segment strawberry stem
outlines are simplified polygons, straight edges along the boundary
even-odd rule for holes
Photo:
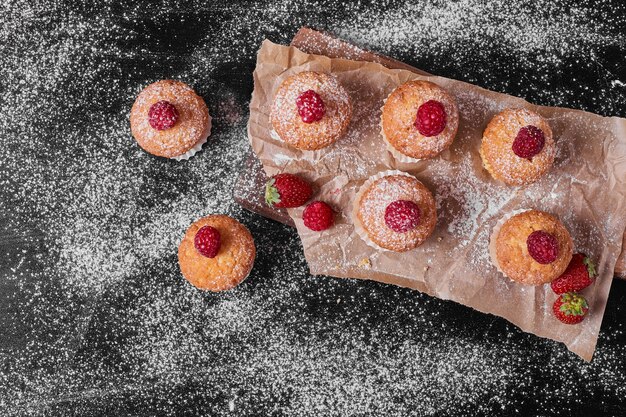
[[[268,181],[266,185],[265,196],[265,200],[268,205],[271,206],[281,201],[280,196],[277,189],[274,185],[275,181],[273,178]]]
[[[589,257],[585,257],[583,261],[583,264],[586,265],[589,276],[591,278],[595,277],[597,274],[594,263],[593,262]]]

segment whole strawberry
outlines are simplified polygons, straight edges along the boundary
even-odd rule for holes
[[[266,203],[270,206],[278,208],[292,208],[301,206],[309,200],[312,194],[312,189],[309,183],[296,175],[285,173],[274,175],[266,184],[265,197]]]
[[[587,313],[589,308],[586,299],[581,295],[570,292],[559,295],[553,306],[553,312],[557,319],[566,324],[576,324],[582,322]]]
[[[314,201],[305,208],[302,215],[304,224],[305,226],[314,231],[322,231],[331,227],[334,223],[334,213],[331,207],[327,203],[320,201]]]
[[[551,286],[553,290],[556,294],[562,294],[568,292],[578,292],[592,284],[593,278],[597,275],[593,261],[588,257],[581,253],[577,253],[573,257],[564,273],[559,277],[552,281]]]

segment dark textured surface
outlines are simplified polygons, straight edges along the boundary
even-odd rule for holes
[[[248,148],[245,127],[256,50],[264,38],[287,44],[301,24],[325,29],[428,71],[522,97],[537,104],[575,107],[605,115],[626,116],[625,10],[619,1],[577,5],[530,2],[512,6],[501,0],[487,5],[468,0],[455,3],[367,2],[343,4],[332,2],[186,2],[140,3],[9,2],[0,6],[0,113],[0,336],[0,415],[484,415],[623,415],[626,384],[624,313],[626,282],[613,282],[594,362],[585,364],[559,344],[522,333],[503,320],[407,290],[374,283],[308,276],[296,231],[240,209],[229,195]],[[182,164],[152,157],[138,149],[128,130],[128,111],[137,92],[149,82],[170,77],[187,81],[204,97],[215,119],[214,132],[204,151]],[[189,222],[212,211],[234,215],[250,227],[258,246],[258,259],[250,278],[236,290],[219,295],[199,293],[184,282],[176,265],[176,247]]]

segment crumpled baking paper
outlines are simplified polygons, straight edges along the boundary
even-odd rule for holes
[[[503,317],[527,332],[565,343],[567,347],[587,361],[592,359],[626,224],[626,119],[604,117],[576,110],[531,105],[524,100],[447,78],[423,75],[404,69],[390,69],[376,62],[356,61],[304,53],[292,46],[281,46],[266,40],[258,52],[248,130],[251,145],[269,176],[282,171],[296,173],[314,182],[317,192],[315,198],[329,202],[337,212],[336,225],[321,233],[308,230],[301,221],[302,208],[288,210],[298,230],[311,273],[340,277],[369,279],[415,289],[442,299],[450,299],[483,312]],[[501,216],[512,210],[535,208],[557,215],[572,234],[577,250],[590,254],[597,261],[599,274],[593,285],[583,291],[590,305],[589,316],[579,325],[564,325],[554,318],[551,309],[556,296],[548,285],[535,287],[518,284],[500,274],[489,260],[488,245],[492,227]],[[354,196],[363,182],[372,175],[387,169],[397,169],[414,175],[435,194],[438,207],[438,222],[434,234],[420,247],[404,254],[370,248],[355,232],[351,212]],[[453,145],[438,158],[411,164],[398,163],[387,150],[380,134],[380,109],[385,98],[395,87],[410,79],[427,79],[445,88],[456,97],[461,115],[459,131]],[[330,147],[317,151],[300,151],[273,137],[269,118],[274,92],[286,77],[305,70],[333,73],[350,93],[354,110],[350,128],[346,136]],[[478,151],[483,130],[493,115],[507,107],[524,107],[542,114],[550,124],[557,143],[557,160],[549,174],[531,186],[512,188],[493,180],[482,167]]]

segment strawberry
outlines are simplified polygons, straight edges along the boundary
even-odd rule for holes
[[[274,175],[266,184],[265,197],[267,205],[279,208],[292,208],[301,206],[309,200],[313,192],[309,183],[296,175],[285,173]]]
[[[331,207],[327,203],[320,201],[314,201],[305,208],[303,212],[303,221],[305,226],[314,231],[321,231],[330,228],[334,223],[334,213]]]
[[[576,293],[568,292],[569,293],[562,294],[558,297],[553,306],[553,312],[557,319],[566,324],[576,324],[582,322],[588,311],[588,305],[586,299],[582,296]]]
[[[582,290],[592,284],[593,280],[592,279],[597,275],[593,261],[583,253],[576,253],[573,257],[564,273],[559,277],[552,281],[551,286],[553,290],[556,294],[562,294],[568,292],[577,292]]]

